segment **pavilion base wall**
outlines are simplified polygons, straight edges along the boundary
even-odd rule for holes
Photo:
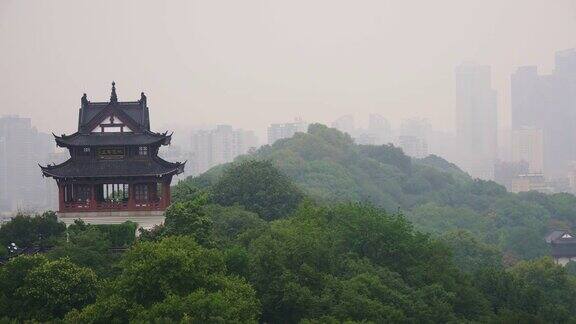
[[[58,219],[66,224],[67,226],[73,224],[76,219],[80,219],[86,223],[98,225],[99,224],[120,224],[129,221],[137,223],[139,228],[149,229],[157,225],[160,225],[164,223],[164,211],[100,211],[96,212],[57,212]]]

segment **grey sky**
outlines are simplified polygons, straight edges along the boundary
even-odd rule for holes
[[[87,91],[90,101],[108,100],[111,80],[116,80],[120,100],[138,100],[140,91],[147,92],[154,125],[227,123],[260,131],[269,123],[288,121],[299,115],[309,121],[329,122],[342,114],[353,113],[360,119],[375,111],[395,121],[401,118],[417,116],[430,118],[435,128],[454,129],[454,67],[464,60],[492,65],[494,87],[499,93],[501,128],[509,122],[509,80],[511,72],[519,65],[538,65],[542,73],[551,71],[555,51],[576,46],[576,0],[476,0],[395,0],[302,0],[104,1],[52,0],[40,1],[0,0],[0,114],[18,114],[31,117],[41,130],[58,133],[74,131],[81,94]]]

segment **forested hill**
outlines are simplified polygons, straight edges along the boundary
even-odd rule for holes
[[[328,203],[346,201],[368,202],[393,213],[398,209],[422,231],[440,234],[459,229],[468,230],[481,240],[499,246],[511,260],[531,258],[549,254],[543,238],[550,228],[571,228],[576,219],[576,199],[573,195],[563,194],[546,195],[534,192],[518,194],[508,193],[505,188],[491,181],[473,179],[455,165],[433,155],[423,159],[413,159],[405,155],[400,148],[389,145],[376,146],[355,144],[349,135],[320,124],[312,124],[307,133],[298,133],[292,138],[278,141],[272,145],[263,147],[253,154],[238,158],[236,162],[252,159],[271,161],[309,196],[318,201]],[[227,164],[213,168],[199,177],[187,180],[187,184],[203,187],[214,185]]]
[[[312,125],[308,134],[300,134],[197,177],[180,182],[173,190],[173,203],[165,212],[165,224],[134,234],[136,224],[90,225],[78,220],[67,228],[51,211],[42,215],[19,215],[0,227],[0,323],[298,323],[306,324],[367,323],[576,323],[576,262],[561,267],[548,258],[543,236],[549,226],[572,226],[575,201],[572,195],[510,194],[493,182],[474,181],[453,165],[437,157],[413,161],[394,146],[356,146],[348,136],[321,125]],[[30,256],[17,251],[43,248],[45,253]]]
[[[442,199],[442,194],[437,190],[450,190],[469,185],[474,181],[456,166],[436,156],[430,156],[424,159],[412,159],[404,154],[400,148],[389,145],[376,146],[355,144],[350,136],[335,129],[318,124],[314,124],[309,127],[308,133],[297,133],[293,138],[280,140],[271,146],[267,145],[259,149],[255,154],[241,157],[237,160],[250,159],[271,160],[283,173],[287,175],[309,195],[323,201],[365,201],[395,211],[398,207],[407,208],[429,201]],[[210,185],[215,182],[226,165],[222,165],[211,169],[194,181],[200,184]]]

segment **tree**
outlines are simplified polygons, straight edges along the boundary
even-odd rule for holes
[[[546,257],[534,260],[521,262],[511,269],[512,275],[521,283],[521,304],[522,310],[528,313],[536,315],[543,320],[556,323],[567,322],[576,315],[576,280],[567,274],[566,270],[561,266],[555,264],[551,258]]]
[[[91,323],[117,321],[128,318],[134,322],[181,321],[189,321],[256,322],[260,311],[260,306],[252,287],[244,279],[228,275],[222,253],[216,250],[203,248],[190,236],[174,236],[165,238],[158,242],[141,242],[125,254],[120,264],[120,273],[103,292],[96,302],[79,311],[71,312],[66,318],[71,321]]]
[[[210,291],[206,289],[199,289],[185,296],[171,295],[161,302],[153,305],[148,309],[138,314],[135,318],[135,322],[156,322],[160,319],[167,319],[171,321],[179,321],[195,323],[257,323],[257,318],[259,314],[259,303],[255,296],[252,288],[244,283],[231,277],[218,282],[220,290],[214,291]]]
[[[26,278],[30,271],[35,268],[48,261],[44,256],[22,256],[20,257],[14,258],[0,268],[0,316],[7,316],[13,318],[25,319],[30,317],[26,314],[26,310],[21,307],[21,300],[17,298],[14,298],[18,289],[23,285]]]
[[[106,224],[88,225],[89,228],[94,227],[104,235],[113,247],[127,247],[131,245],[135,242],[136,236],[136,230],[138,225],[135,223],[130,221],[126,221],[120,224]]]
[[[203,190],[200,189],[198,185],[196,185],[191,179],[187,179],[179,182],[176,186],[174,186],[171,192],[172,202],[182,202],[194,200],[200,196],[205,194]]]
[[[139,241],[143,242],[147,242],[158,241],[162,238],[164,237],[165,229],[165,228],[164,224],[158,224],[160,225],[155,225],[151,228],[150,229],[140,228],[138,229],[139,233],[139,238],[138,236]]]
[[[386,145],[374,146],[369,145],[365,146],[361,146],[361,152],[365,155],[369,157],[377,160],[383,163],[393,165],[401,170],[406,173],[410,173],[412,168],[412,164],[410,156],[405,155],[401,148],[395,146],[391,144]]]
[[[143,307],[129,302],[124,298],[115,294],[99,297],[96,302],[87,306],[82,309],[72,309],[65,317],[65,323],[85,323],[89,324],[110,323],[128,323],[132,317],[136,316],[136,313],[143,311]]]
[[[269,161],[265,161],[249,160],[233,165],[227,169],[219,180],[211,189],[214,202],[226,206],[230,206],[237,204],[244,206],[248,210],[256,213],[266,220],[271,220],[286,216],[294,211],[303,198],[303,194],[291,181],[288,177],[283,174]]]
[[[78,266],[66,259],[62,259],[51,261],[43,256],[21,256],[13,259],[0,269],[0,307],[1,313],[20,320],[34,319],[40,321],[45,321],[57,318],[61,318],[69,311],[75,308],[80,308],[94,301],[97,288],[97,278],[92,270]]]
[[[32,220],[37,235],[39,240],[38,244],[52,244],[55,238],[63,235],[66,229],[66,225],[62,222],[58,221],[56,213],[52,211],[47,211],[40,215],[36,215]]]
[[[251,282],[257,290],[263,305],[263,322],[298,322],[305,319],[314,320],[328,316],[339,321],[378,322],[416,322],[429,321],[448,322],[458,319],[477,319],[488,314],[487,302],[476,288],[459,273],[452,263],[447,248],[426,236],[414,231],[409,223],[400,215],[390,215],[381,210],[368,206],[356,204],[346,204],[333,207],[318,207],[311,204],[304,204],[289,218],[273,222],[270,227],[250,243],[248,250],[250,263],[249,273]]]
[[[11,243],[14,243],[21,248],[36,245],[49,245],[53,244],[56,238],[64,234],[66,227],[64,223],[58,221],[56,214],[53,212],[46,212],[41,215],[32,216],[23,214],[18,214],[8,222],[4,224],[0,227],[0,245],[5,246]]]
[[[208,244],[209,240],[209,232],[211,224],[210,220],[206,215],[203,208],[207,201],[206,196],[200,196],[193,200],[182,202],[178,202],[171,205],[165,212],[164,233],[161,235],[188,235],[194,237],[196,241],[202,244]]]
[[[78,265],[90,268],[101,277],[110,277],[113,273],[113,266],[118,258],[109,251],[112,245],[108,237],[96,227],[88,225],[79,230],[76,225],[71,225],[68,231],[69,234],[67,239],[62,239],[56,247],[47,254],[48,258],[55,259],[66,258]]]
[[[472,273],[479,269],[488,267],[499,268],[503,268],[502,259],[502,255],[498,249],[494,246],[489,245],[480,241],[469,232],[467,231],[457,231],[453,232],[447,233],[441,237],[441,241],[447,245],[451,250],[453,254],[453,261],[463,272]]]
[[[247,211],[240,206],[236,206],[226,207],[214,204],[204,206],[204,211],[211,223],[210,230],[211,241],[222,247],[248,240],[252,237],[256,235],[267,226],[267,223],[256,214],[252,212]]]
[[[181,182],[182,197],[194,197],[198,192],[212,192],[211,202],[228,206],[238,204],[268,220],[290,214],[294,209],[290,199],[276,199],[274,192],[283,193],[281,186],[275,186],[273,181],[264,181],[267,172],[260,172],[258,161],[268,161],[309,197],[315,201],[330,204],[345,202],[368,202],[390,211],[395,211],[400,207],[418,229],[437,235],[460,229],[468,230],[482,242],[495,245],[506,255],[519,259],[537,258],[548,254],[548,249],[542,238],[548,230],[558,226],[569,228],[576,223],[576,197],[570,194],[510,193],[502,186],[492,181],[473,179],[448,161],[434,155],[423,159],[413,159],[405,155],[400,148],[389,145],[356,145],[349,135],[323,125],[312,124],[308,131],[263,147],[249,156],[241,156],[233,163],[218,166],[197,177]]]
[[[521,262],[509,269],[483,268],[475,276],[475,283],[490,300],[495,314],[499,317],[499,322],[508,321],[520,321],[562,323],[574,321],[576,314],[576,281],[564,268],[555,264],[549,257]]]

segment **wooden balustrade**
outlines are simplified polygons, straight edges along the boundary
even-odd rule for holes
[[[71,212],[94,211],[149,211],[164,210],[163,205],[161,200],[155,200],[157,201],[135,202],[131,205],[129,201],[107,201],[103,202],[99,201],[94,202],[90,201],[84,202],[63,202],[61,210],[63,212]]]
[[[89,193],[89,199],[77,201],[65,201],[69,198],[66,193],[66,185],[59,184],[59,194],[60,212],[88,212],[111,211],[164,211],[170,204],[170,189],[169,182],[163,183],[161,190],[157,190],[156,184],[148,184],[144,193],[145,197],[139,199],[149,199],[142,201],[137,199],[139,196],[135,194],[136,190],[134,184],[130,184],[129,191],[129,195],[128,199],[118,201],[114,200],[99,201],[97,191],[95,186],[91,187]]]

